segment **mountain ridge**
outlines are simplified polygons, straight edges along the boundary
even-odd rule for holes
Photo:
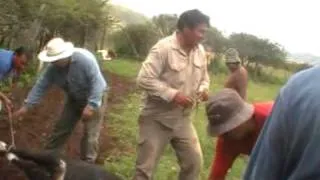
[[[298,63],[305,63],[313,65],[320,64],[320,56],[313,55],[312,53],[289,53],[287,57],[288,62],[289,61],[292,61]]]
[[[131,24],[139,24],[147,22],[149,19],[143,14],[135,11],[131,9],[124,6],[119,5],[115,4],[112,4],[110,10],[112,15],[119,19],[122,23],[126,25]]]

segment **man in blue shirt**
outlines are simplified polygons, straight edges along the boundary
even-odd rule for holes
[[[2,81],[9,77],[11,75],[13,75],[13,78],[17,77],[21,74],[25,67],[27,63],[27,51],[22,47],[20,47],[13,51],[2,49],[0,49],[0,81]],[[5,106],[8,111],[11,111],[12,106],[12,102],[10,100],[6,95],[1,92],[0,93],[0,97],[1,101]]]
[[[107,89],[107,84],[101,72],[95,56],[87,50],[79,48],[75,48],[72,43],[66,42],[60,38],[55,38],[48,42],[45,50],[43,50],[37,57],[42,61],[50,63],[39,78],[29,94],[25,102],[25,105],[13,114],[14,119],[20,117],[26,113],[30,108],[39,103],[40,99],[48,88],[53,84],[57,85],[64,90],[66,97],[65,106],[59,121],[55,125],[53,133],[46,147],[48,149],[58,150],[62,147],[72,132],[77,122],[81,119],[84,124],[84,135],[81,142],[81,158],[86,161],[92,163],[96,160],[98,153],[98,141],[105,108],[103,104],[106,103],[107,97],[106,93]]]
[[[2,49],[0,49],[0,80],[2,80],[7,77],[8,77],[10,73],[20,74],[24,69],[27,63],[27,54],[26,50],[22,47],[20,47],[13,51]]]
[[[320,179],[320,158],[319,154],[320,146],[320,84],[318,78],[320,75],[320,67],[318,66],[300,72],[294,75],[281,90],[273,107],[272,112],[265,124],[252,153],[250,159],[244,178],[246,180],[289,180]]]

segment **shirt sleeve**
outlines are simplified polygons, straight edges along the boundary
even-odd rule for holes
[[[101,106],[103,94],[106,89],[107,85],[100,71],[99,66],[97,63],[96,59],[92,59],[94,60],[88,60],[87,66],[85,68],[89,79],[90,87],[90,92],[88,98],[88,104],[93,107],[96,108]]]
[[[45,70],[40,76],[37,80],[31,91],[29,93],[26,100],[25,101],[25,106],[28,108],[30,108],[39,103],[41,98],[44,94],[52,82],[53,70],[52,66],[48,66]]]
[[[209,180],[225,180],[226,174],[227,176],[228,171],[232,166],[232,165],[239,153],[232,151],[232,146],[231,144],[227,144],[220,138],[218,138],[217,144],[216,146],[215,157],[214,157],[209,178]]]
[[[144,90],[150,95],[157,96],[169,102],[172,101],[178,90],[170,87],[168,84],[160,80],[160,76],[162,72],[165,67],[165,63],[167,56],[165,51],[163,47],[159,47],[159,45],[154,45],[156,46],[152,47],[146,59],[143,63],[137,78],[137,84],[140,88]]]
[[[262,180],[266,180],[275,179],[273,180],[283,179],[281,176],[283,167],[286,160],[286,142],[285,135],[289,133],[286,129],[286,125],[284,124],[285,118],[286,120],[285,109],[286,105],[280,94],[277,98],[273,108],[270,116],[265,122],[264,126],[260,134],[253,150],[251,154],[249,163],[245,173],[244,180],[255,180],[257,179]]]

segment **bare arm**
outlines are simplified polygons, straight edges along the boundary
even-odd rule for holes
[[[9,98],[1,92],[0,93],[0,99],[3,101],[5,101]]]
[[[232,74],[228,76],[227,80],[224,85],[225,88],[230,88],[234,89],[235,88],[234,84],[235,80],[235,78],[233,74]]]
[[[240,96],[245,100],[247,99],[247,87],[248,81],[247,72],[243,67],[242,70],[241,68],[237,77],[236,75],[237,81],[236,80],[237,84],[237,89]]]

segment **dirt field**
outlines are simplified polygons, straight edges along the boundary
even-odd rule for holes
[[[50,134],[55,120],[58,119],[63,107],[63,92],[56,88],[52,88],[43,99],[41,104],[33,110],[25,117],[21,120],[14,123],[16,146],[20,148],[36,149],[40,149],[43,147],[45,140]],[[108,108],[109,110],[114,105],[120,102],[123,97],[128,93],[133,86],[132,82],[128,80],[109,73],[105,73],[107,76],[109,86],[111,86],[111,90],[108,97]],[[66,154],[70,157],[75,158],[79,158],[79,147],[82,134],[82,124],[80,122],[66,145]],[[0,180],[25,180],[23,173],[11,165],[10,166],[6,160],[0,158]],[[101,150],[100,156],[98,160],[98,164],[104,164],[105,153],[115,145],[112,141],[111,135],[108,134],[108,128],[105,123],[101,132],[100,146]],[[25,98],[29,90],[28,88],[25,89],[17,88],[12,91],[11,96],[16,107],[20,106]],[[3,117],[5,115],[1,115],[0,124],[0,140],[10,143],[9,125]],[[107,110],[105,118],[107,123],[108,116]]]

